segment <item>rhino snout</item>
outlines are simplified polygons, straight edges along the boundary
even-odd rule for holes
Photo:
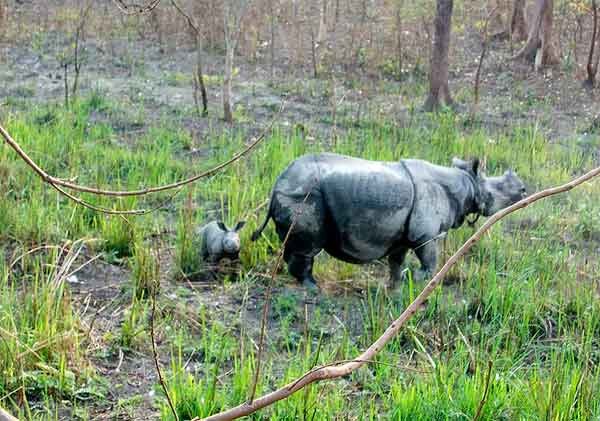
[[[234,236],[230,237],[226,237],[223,242],[223,248],[226,253],[234,253],[239,252],[240,248],[240,241],[239,236]]]
[[[498,177],[491,177],[486,179],[483,185],[483,190],[488,198],[485,202],[484,210],[484,216],[490,216],[498,211],[515,203],[521,200],[527,196],[526,188],[523,182],[519,179],[515,173],[511,172],[507,172],[504,176]]]

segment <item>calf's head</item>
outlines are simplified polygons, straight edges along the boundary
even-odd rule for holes
[[[218,226],[224,233],[223,237],[222,242],[223,251],[228,254],[237,254],[240,250],[240,241],[239,232],[244,225],[245,225],[245,221],[239,221],[233,229],[227,228],[224,223],[218,221]]]
[[[478,212],[484,216],[490,216],[500,210],[513,204],[526,197],[526,189],[524,184],[520,178],[510,169],[505,172],[502,176],[490,177],[486,177],[479,167],[479,160],[464,161],[454,157],[452,162],[453,166],[467,172],[472,178],[477,187],[476,198]]]

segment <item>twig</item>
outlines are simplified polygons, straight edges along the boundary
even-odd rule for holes
[[[480,417],[484,406],[486,402],[489,389],[490,379],[491,378],[492,366],[493,364],[491,360],[488,363],[488,368],[486,377],[485,386],[484,392],[481,400],[479,403],[476,413],[473,419],[473,421],[477,421]]]
[[[319,366],[307,372],[299,378],[291,385],[292,387],[296,384],[301,381],[306,377],[317,371],[324,369],[322,368],[339,366],[344,364],[356,362],[366,363],[385,366],[408,371],[416,372],[424,374],[428,374],[432,372],[428,370],[421,370],[413,367],[387,363],[379,361],[374,360],[362,359],[351,359],[349,360],[340,360],[330,363]]]
[[[200,34],[201,33],[199,28],[197,24],[193,18],[183,10],[180,6],[175,0],[171,0],[171,3],[180,14],[185,18],[188,23],[188,24],[196,34]]]
[[[282,387],[255,400],[251,403],[247,402],[233,408],[205,418],[206,421],[233,420],[253,413],[276,402],[286,398],[310,384],[318,381],[334,379],[347,375],[365,364],[363,361],[372,360],[383,348],[400,330],[406,323],[421,307],[432,293],[441,283],[444,277],[448,272],[481,238],[491,227],[506,216],[535,202],[546,197],[569,191],[575,187],[600,175],[600,166],[575,179],[563,185],[543,190],[499,211],[490,217],[459,249],[444,265],[429,282],[417,297],[371,346],[355,359],[339,366],[320,368],[302,376]]]
[[[121,347],[119,347],[119,360],[117,366],[114,370],[115,374],[116,373],[120,372],[120,369],[122,365],[124,359],[124,355],[123,351]]]
[[[133,3],[129,4],[125,4],[124,0],[113,0],[117,6],[124,14],[129,15],[144,14],[150,12],[158,6],[161,0],[153,0],[146,5],[141,5]]]
[[[18,421],[18,419],[14,417],[9,413],[1,407],[0,408],[0,421]]]
[[[150,322],[150,328],[153,357],[159,381],[167,399],[168,403],[176,421],[179,421],[179,418],[169,394],[167,386],[163,377],[162,372],[160,368],[159,358],[158,353],[156,348],[154,323],[156,308],[156,297],[158,289],[159,288],[155,288],[154,294],[152,296],[152,308]],[[155,282],[159,282],[157,279]]]
[[[497,6],[491,10],[486,19],[483,30],[483,35],[484,39],[475,78],[474,87],[474,101],[473,114],[475,114],[477,110],[479,102],[479,96],[480,76],[483,63],[488,47],[489,39],[488,32],[488,28],[489,22],[491,18],[498,8]]]
[[[179,14],[183,16],[194,33],[194,38],[196,50],[196,67],[192,75],[194,84],[194,100],[198,115],[208,116],[208,102],[202,67],[201,48],[201,41],[202,33],[195,19],[182,8],[175,0],[171,0],[171,3],[179,13]],[[200,113],[199,107],[198,90],[201,92],[203,111]]]
[[[29,250],[26,252],[21,254],[13,260],[10,264],[8,269],[10,273],[14,268],[15,266],[20,260],[29,255],[42,250],[55,249],[62,249],[62,247],[57,245],[42,245]]]
[[[75,201],[81,204],[81,200],[76,198],[60,189],[59,186],[82,192],[95,194],[99,195],[123,197],[128,196],[140,196],[179,188],[203,178],[211,176],[240,159],[258,145],[272,128],[275,122],[283,111],[285,105],[285,101],[276,115],[269,124],[257,138],[252,141],[246,148],[236,153],[228,160],[206,171],[175,183],[143,189],[130,191],[120,191],[104,190],[76,184],[51,176],[34,162],[4,128],[0,124],[0,133],[8,144],[44,181],[50,184],[60,192]]]
[[[272,268],[270,276],[270,281],[268,285],[264,303],[261,321],[261,327],[257,358],[257,364],[249,398],[247,403],[251,405],[254,399],[259,378],[260,369],[262,354],[264,346],[264,339],[271,297],[272,286],[275,281],[275,278],[281,264],[286,245],[290,235],[293,230],[299,216],[300,212],[295,215],[283,241],[275,264]],[[301,203],[304,204],[310,195],[312,190],[313,184]]]

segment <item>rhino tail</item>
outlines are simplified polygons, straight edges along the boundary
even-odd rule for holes
[[[271,218],[271,213],[272,199],[273,195],[272,194],[270,199],[268,211],[265,219],[263,223],[257,230],[252,233],[251,237],[251,241],[256,241],[260,236],[262,232],[266,227],[268,223]]]

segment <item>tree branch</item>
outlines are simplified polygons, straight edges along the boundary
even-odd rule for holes
[[[127,4],[122,0],[114,0],[117,6],[124,14],[129,15],[144,14],[150,12],[158,6],[161,0],[153,0],[146,5],[134,4],[136,3]]]
[[[569,191],[575,187],[600,175],[600,166],[567,183],[553,188],[549,188],[534,194],[492,215],[459,249],[444,265],[429,282],[418,296],[372,345],[354,360],[337,366],[326,365],[313,370],[286,385],[251,402],[247,402],[233,408],[205,418],[204,421],[231,420],[251,414],[276,402],[286,398],[310,384],[322,380],[330,380],[347,375],[365,364],[376,356],[391,339],[395,337],[400,330],[425,302],[428,298],[439,285],[452,266],[471,249],[492,226],[508,215],[546,197]]]
[[[188,23],[189,27],[195,32],[196,36],[200,36],[201,33],[196,22],[195,21],[190,15],[185,12],[175,0],[171,0],[172,5],[173,5],[178,12],[185,18]]]
[[[100,195],[121,197],[132,196],[140,196],[179,188],[203,178],[211,176],[238,160],[247,154],[261,142],[272,128],[275,122],[283,111],[285,105],[285,101],[276,115],[269,124],[257,138],[252,141],[246,148],[236,153],[228,160],[219,164],[213,168],[191,177],[171,184],[131,191],[120,191],[104,190],[65,181],[50,175],[32,160],[27,154],[11,136],[1,124],[0,127],[0,134],[6,142],[46,183],[50,184],[62,194],[81,204],[80,201],[74,199],[72,195],[66,193],[57,186],[65,187],[73,190]],[[140,213],[140,211],[132,211],[128,213]]]
[[[0,407],[0,421],[18,421],[18,419],[13,416],[9,413]]]

